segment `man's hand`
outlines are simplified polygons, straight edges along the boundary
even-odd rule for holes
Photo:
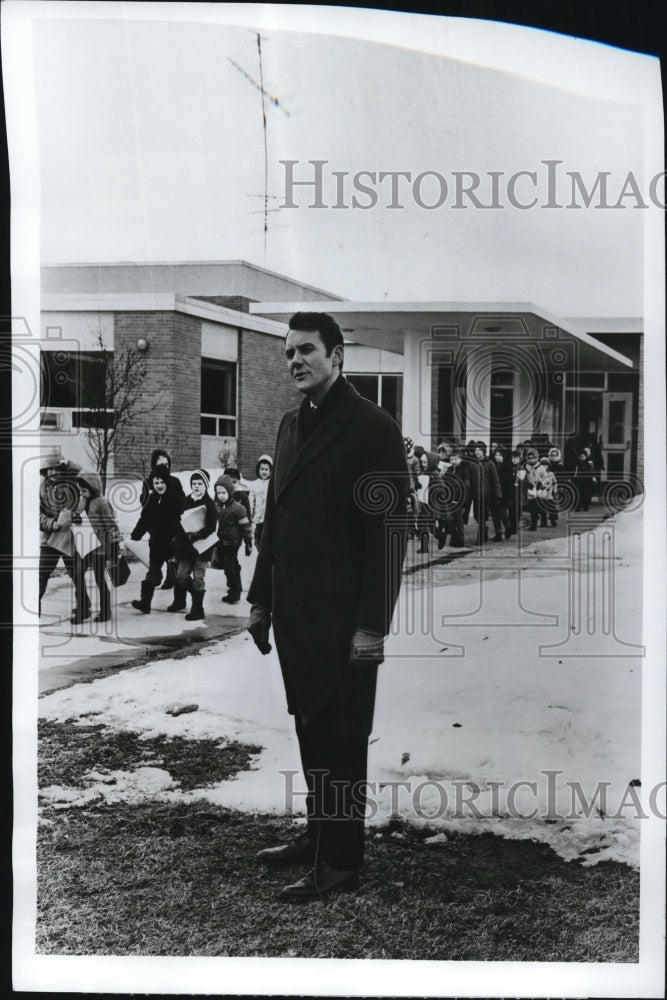
[[[252,550],[252,543],[250,540],[246,540],[245,545],[245,553],[248,558],[251,554]]]
[[[381,663],[384,659],[384,635],[361,628],[357,628],[354,633],[351,644],[350,653],[350,663]]]
[[[261,605],[256,605],[251,606],[251,611],[249,625],[247,629],[259,651],[264,655],[268,654],[271,651],[272,647],[268,641],[269,632],[271,625],[271,614],[269,610]]]

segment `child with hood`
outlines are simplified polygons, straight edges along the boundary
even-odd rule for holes
[[[199,621],[205,618],[203,607],[206,570],[214,545],[200,553],[193,543],[207,538],[216,531],[217,515],[215,503],[208,493],[210,478],[205,470],[200,469],[193,472],[190,478],[191,493],[184,500],[183,513],[200,507],[204,508],[204,524],[199,530],[186,532],[181,522],[174,544],[174,557],[176,562],[174,592],[172,604],[166,609],[171,612],[183,611],[186,607],[186,595],[188,591],[192,594],[191,610],[184,616],[187,621]]]
[[[528,487],[528,508],[530,519],[529,531],[537,531],[538,515],[542,527],[547,527],[547,514],[556,486],[556,477],[550,469],[550,464],[548,458],[543,458],[526,466]]]
[[[141,585],[141,596],[139,600],[132,600],[132,607],[145,614],[150,613],[153,594],[155,589],[161,582],[163,564],[168,561],[173,553],[173,540],[179,536],[181,530],[180,519],[184,503],[182,487],[179,493],[173,485],[171,476],[165,466],[160,465],[153,469],[148,479],[151,489],[136,526],[130,536],[132,540],[139,541],[147,532],[149,536],[149,565],[147,574]]]
[[[447,535],[450,535],[450,546],[455,547],[463,547],[465,543],[464,534],[464,513],[470,492],[470,478],[468,466],[463,460],[463,453],[461,449],[455,447],[450,456],[450,464],[442,477],[444,489],[444,513],[443,526],[438,543],[438,548],[442,549],[446,543]]]
[[[420,547],[417,553],[424,554],[429,552],[429,532],[435,533],[442,529],[438,518],[436,530],[436,516],[439,504],[438,488],[443,483],[438,468],[439,458],[434,452],[423,451],[420,457],[421,473],[419,477],[420,489],[420,508],[418,520],[418,529],[420,540]]]
[[[225,572],[229,592],[221,600],[229,604],[239,603],[242,587],[241,578],[241,568],[237,558],[242,539],[245,541],[245,552],[248,557],[252,550],[252,534],[251,523],[245,508],[234,498],[234,480],[229,476],[224,474],[217,479],[214,489],[218,527],[217,531],[219,542],[217,547],[218,564]]]
[[[260,547],[266,508],[266,504],[269,482],[273,466],[273,459],[267,454],[263,454],[259,457],[256,467],[256,479],[250,483],[250,491],[251,519],[254,529],[254,538],[256,549]]]
[[[561,451],[555,446],[549,449],[547,456],[549,460],[551,472],[554,474],[556,482],[552,497],[547,503],[548,514],[550,523],[554,527],[558,524],[559,496],[558,490],[561,483],[565,481],[567,477],[561,459]]]
[[[407,537],[411,538],[415,536],[417,532],[417,522],[419,511],[419,500],[418,496],[419,488],[419,475],[421,471],[421,466],[419,458],[414,454],[414,445],[413,440],[409,437],[404,437],[404,444],[408,469],[408,515],[410,519],[410,525]]]
[[[100,613],[94,618],[94,622],[105,622],[111,619],[111,603],[110,594],[105,577],[105,569],[108,561],[117,562],[119,552],[120,534],[112,506],[103,494],[100,476],[95,471],[81,470],[77,476],[77,484],[81,498],[79,511],[87,514],[90,525],[98,544],[82,557],[84,573],[91,566],[100,597]]]

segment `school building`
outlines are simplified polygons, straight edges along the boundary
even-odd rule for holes
[[[385,407],[414,441],[432,449],[440,438],[460,442],[475,438],[508,446],[527,440],[558,445],[564,453],[591,439],[599,443],[608,477],[630,479],[642,475],[643,381],[643,323],[639,317],[561,318],[531,303],[401,303],[351,302],[244,261],[155,264],[46,265],[42,268],[41,335],[42,361],[41,427],[44,442],[81,464],[91,465],[85,442],[91,420],[90,398],[104,393],[99,371],[100,341],[117,356],[128,346],[140,353],[146,371],[133,449],[117,449],[111,470],[118,476],[142,476],[150,451],[159,444],[171,451],[174,469],[237,463],[245,475],[252,476],[259,453],[272,452],[281,413],[300,401],[285,371],[284,340],[287,319],[297,310],[327,311],[337,318],[346,338],[344,373],[364,395]]]

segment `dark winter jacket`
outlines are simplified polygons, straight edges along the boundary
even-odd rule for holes
[[[178,492],[173,484],[173,477],[169,477],[166,493],[162,494],[151,491],[145,504],[139,519],[131,535],[132,540],[139,541],[147,532],[150,537],[149,547],[156,558],[168,559],[172,552],[172,541],[179,536],[181,530],[180,519],[184,503],[184,496],[182,488]]]
[[[479,462],[480,470],[480,491],[484,497],[493,500],[501,498],[501,488],[500,481],[496,465],[490,458],[486,457]]]
[[[250,519],[244,506],[237,501],[231,494],[231,483],[229,477],[221,475],[216,482],[214,486],[223,485],[229,494],[228,499],[224,503],[216,499],[215,503],[216,515],[218,523],[217,533],[222,546],[240,546],[242,540],[252,542],[252,532]]]
[[[505,459],[501,462],[492,461],[495,467],[498,475],[501,499],[507,502],[513,501],[514,497],[514,480],[513,467],[510,459]]]
[[[442,480],[444,488],[444,512],[447,517],[456,513],[465,511],[470,495],[470,476],[468,464],[462,461],[459,465],[450,465],[442,476]]]
[[[117,554],[117,549],[120,539],[120,534],[112,506],[103,494],[100,476],[95,472],[86,470],[78,473],[77,480],[87,485],[91,492],[91,496],[87,498],[84,509],[88,516],[92,527],[100,541],[103,552],[106,559],[114,558]]]
[[[261,545],[247,600],[273,610],[273,628],[290,710],[308,724],[339,689],[341,670],[348,670],[350,642],[357,626],[386,636],[398,595],[406,540],[406,504],[408,472],[402,433],[387,412],[362,397],[344,377],[340,375],[312,416],[309,400],[285,414],[279,428]],[[392,519],[397,527],[388,534]]]

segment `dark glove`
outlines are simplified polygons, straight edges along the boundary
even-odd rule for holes
[[[350,663],[382,663],[384,659],[384,637],[382,634],[357,627],[352,639],[350,651]]]
[[[247,629],[259,651],[264,655],[268,654],[271,651],[272,647],[268,641],[269,632],[271,625],[271,614],[268,609],[260,605],[252,605],[248,629]]]
[[[246,556],[250,556],[252,551],[252,543],[250,540],[246,540],[245,545],[245,552]]]
[[[130,539],[134,541],[138,541],[143,537],[139,534],[137,534],[136,530],[131,533],[130,538]]]

